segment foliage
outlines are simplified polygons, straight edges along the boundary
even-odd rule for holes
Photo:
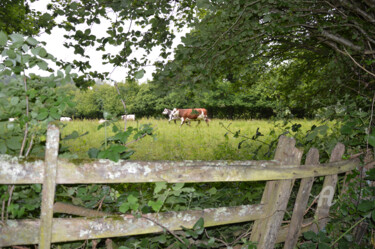
[[[135,151],[127,147],[128,144],[139,140],[148,135],[155,137],[152,133],[153,129],[150,124],[146,124],[142,125],[138,128],[128,127],[125,131],[121,131],[119,127],[115,124],[116,119],[112,121],[106,121],[102,124],[98,126],[98,129],[104,128],[106,130],[108,126],[112,126],[112,130],[115,134],[114,136],[106,137],[104,142],[102,144],[101,148],[91,148],[88,152],[89,158],[96,158],[109,159],[116,162],[120,159],[129,159],[131,155],[133,155]],[[129,137],[134,133],[133,137],[134,141],[128,141]],[[109,115],[105,115],[105,118],[110,118]]]
[[[20,33],[29,35],[33,35],[39,33],[39,27],[48,28],[48,22],[44,22],[38,19],[35,14],[31,11],[28,3],[23,0],[4,0],[0,2],[0,30],[2,30],[9,34],[14,33]]]
[[[56,74],[52,73],[46,77],[41,77],[27,71],[36,66],[41,70],[50,71],[47,61],[54,61],[53,56],[47,53],[38,41],[31,37],[25,37],[20,34],[15,33],[10,35],[11,42],[8,42],[8,37],[6,33],[0,31],[0,45],[3,50],[1,56],[0,75],[1,79],[0,84],[0,135],[0,152],[3,153],[25,155],[32,153],[40,155],[44,155],[43,148],[45,141],[45,133],[47,124],[60,118],[63,109],[67,106],[72,106],[73,104],[68,96],[57,94],[56,87],[71,81],[70,68],[66,68],[65,73],[59,70]],[[9,119],[15,119],[11,123]]]

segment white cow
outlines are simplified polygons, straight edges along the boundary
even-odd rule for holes
[[[130,114],[126,115],[122,115],[121,118],[123,120],[133,120],[134,122],[135,118],[135,114]]]
[[[99,124],[101,124],[107,121],[108,120],[102,119],[100,119],[99,122]]]
[[[9,118],[8,121],[11,122],[15,122],[16,118]]]
[[[60,121],[69,121],[67,122],[72,121],[72,118],[68,117],[60,117]]]

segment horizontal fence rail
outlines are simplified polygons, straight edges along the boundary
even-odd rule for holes
[[[263,205],[245,205],[236,207],[211,208],[207,209],[175,212],[169,212],[154,214],[146,214],[139,218],[129,215],[121,215],[114,217],[94,218],[55,218],[53,223],[52,232],[52,242],[63,242],[79,240],[104,238],[163,232],[164,228],[157,224],[161,224],[170,230],[181,230],[182,226],[186,228],[192,228],[199,218],[204,218],[205,227],[236,223],[250,221],[263,217]],[[17,245],[36,244],[38,243],[39,228],[40,224],[39,220],[9,220],[6,227],[2,229],[0,236],[0,245],[3,246]],[[11,236],[15,234],[22,234],[22,236]]]
[[[244,222],[254,221],[250,239],[257,244],[258,248],[273,248],[276,243],[285,242],[284,249],[294,248],[301,233],[310,230],[316,231],[323,229],[329,218],[329,210],[337,184],[338,174],[353,170],[360,164],[358,159],[340,161],[346,148],[339,142],[332,151],[329,163],[319,165],[319,152],[315,149],[310,149],[304,165],[300,165],[303,150],[296,148],[294,139],[281,136],[275,154],[275,160],[265,161],[185,161],[181,162],[165,161],[148,162],[138,161],[124,161],[114,162],[107,160],[87,160],[77,162],[57,159],[59,131],[56,127],[50,126],[47,135],[47,147],[45,160],[26,161],[5,155],[0,155],[0,184],[43,184],[41,219],[7,220],[0,223],[0,247],[17,245],[38,244],[40,249],[49,248],[51,243],[134,235],[179,230],[183,227],[191,229],[199,219],[203,217],[205,227]],[[130,214],[115,215],[74,206],[75,211],[69,213],[64,207],[71,205],[67,203],[54,203],[55,184],[130,183],[165,182],[174,183],[231,182],[238,181],[267,181],[260,204],[231,207],[209,208],[198,210],[143,214],[136,217]],[[303,218],[314,178],[319,176],[325,176],[322,190],[319,196],[315,214],[316,220]],[[295,179],[302,179],[300,185],[293,212],[289,225],[281,226],[290,197]],[[82,218],[53,218],[53,212],[61,212],[74,215],[87,216]]]
[[[141,161],[123,161],[115,162],[101,159],[101,160],[77,164],[63,160],[59,160],[56,179],[56,184],[77,184],[106,183],[134,183],[157,182],[179,183],[208,182],[254,181],[261,181],[304,178],[309,177],[314,177],[338,174],[353,170],[358,164],[358,159],[313,165],[278,165],[278,161],[186,161],[182,162],[164,161],[147,162]],[[0,184],[34,184],[43,182],[44,167],[44,163],[42,160],[33,162],[21,161],[5,155],[0,155]]]

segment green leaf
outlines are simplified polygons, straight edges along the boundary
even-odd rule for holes
[[[152,207],[152,208],[155,212],[159,212],[163,204],[164,203],[160,200],[155,201],[157,202],[153,201],[149,201],[148,204],[148,205]]]
[[[24,38],[21,34],[16,33],[9,35],[9,36],[12,40],[14,43],[20,42],[24,42]]]
[[[0,46],[5,46],[7,43],[8,37],[6,33],[2,31],[0,31]]]
[[[180,190],[182,187],[183,189],[184,183],[177,183],[173,185],[172,188],[174,190]]]
[[[200,220],[199,218],[198,221],[194,224],[193,229],[196,233],[200,235],[201,234],[204,232],[204,220],[201,216]]]
[[[156,194],[160,192],[162,190],[167,188],[167,183],[165,182],[156,182],[155,185],[154,194]]]
[[[47,70],[48,68],[48,63],[44,61],[39,61],[37,64],[39,68],[43,70]]]
[[[217,193],[217,189],[215,187],[213,187],[211,188],[207,191],[210,195],[215,195]]]
[[[138,202],[138,198],[134,197],[133,195],[129,195],[127,198],[128,202],[132,204],[134,204]]]
[[[7,147],[5,143],[5,140],[0,140],[0,154],[6,154],[7,150]]]
[[[19,137],[11,137],[10,139],[6,140],[6,143],[7,147],[11,149],[12,150],[20,150],[21,148],[21,138]]]
[[[373,168],[368,171],[366,173],[367,176],[366,176],[365,180],[375,181],[375,168]]]
[[[139,79],[143,78],[144,74],[145,74],[145,70],[141,69],[143,70],[138,71],[135,75],[136,80],[137,79]]]
[[[318,243],[318,249],[330,249],[331,248],[329,244],[325,243]]]
[[[16,53],[12,50],[7,50],[6,53],[9,57],[11,59],[15,59],[16,57]]]
[[[369,134],[368,138],[368,142],[371,146],[375,148],[375,129],[373,129],[371,134]]]
[[[42,121],[40,120],[45,120],[48,116],[49,115],[48,111],[43,112],[39,113],[37,117],[36,118],[36,119]]]
[[[26,42],[30,45],[34,46],[38,44],[39,42],[35,39],[32,37],[28,37],[26,40]]]
[[[25,52],[23,53],[27,53],[29,50],[29,46],[25,44],[22,46],[22,50]]]
[[[77,131],[73,131],[72,133],[68,135],[63,138],[62,139],[62,140],[66,140],[75,139],[79,137],[79,133]]]
[[[10,101],[10,104],[14,106],[18,104],[19,102],[19,97],[12,97]]]
[[[343,124],[340,130],[342,134],[347,135],[349,135],[353,133],[353,128],[355,127],[356,123],[354,122],[345,122],[347,123]]]
[[[363,200],[358,206],[358,210],[364,212],[369,212],[369,211],[374,209],[375,207],[375,201],[371,200]]]
[[[303,233],[304,238],[307,240],[311,240],[316,238],[316,234],[312,231],[308,231],[308,232]]]
[[[125,213],[130,209],[129,204],[130,203],[125,202],[121,204],[119,208],[119,211],[123,213]]]
[[[70,73],[71,69],[72,69],[70,65],[68,65],[65,69],[65,74],[68,75]]]
[[[47,51],[43,48],[41,47],[38,53],[39,56],[43,58],[47,56]]]
[[[38,56],[41,49],[41,47],[36,47],[31,49],[31,53],[36,56],[37,54]]]
[[[208,9],[210,6],[210,2],[207,0],[197,0],[196,4],[198,8],[204,8]]]

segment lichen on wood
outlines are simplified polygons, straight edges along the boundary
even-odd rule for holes
[[[131,215],[123,215],[114,217],[92,218],[57,218],[53,219],[52,242],[62,242],[89,239],[114,237],[163,232],[163,228],[156,223],[161,224],[171,230],[181,230],[182,226],[188,228],[192,228],[197,221],[203,216],[206,227],[250,221],[264,217],[264,205],[244,205],[242,206],[215,208],[211,208],[200,210],[195,210],[175,212],[155,213],[141,215],[147,218],[138,218]],[[0,246],[18,245],[33,244],[38,243],[38,231],[40,223],[39,220],[8,220],[5,226],[1,227],[0,240]],[[150,221],[154,219],[157,223]]]
[[[276,161],[186,161],[180,162],[162,161],[158,162],[126,161],[113,162],[108,160],[100,160],[85,162],[81,164],[77,164],[64,160],[59,160],[58,164],[56,184],[75,184],[80,183],[84,184],[99,183],[125,183],[158,182],[162,181],[174,183],[177,182],[218,182],[241,181],[260,181],[304,178],[338,174],[355,169],[359,164],[358,158],[350,160],[319,165],[298,166],[293,164],[283,165]],[[0,156],[0,184],[25,184],[42,183],[43,169],[44,163],[41,161],[36,161],[32,163],[26,162],[20,162],[14,159],[10,160]]]

